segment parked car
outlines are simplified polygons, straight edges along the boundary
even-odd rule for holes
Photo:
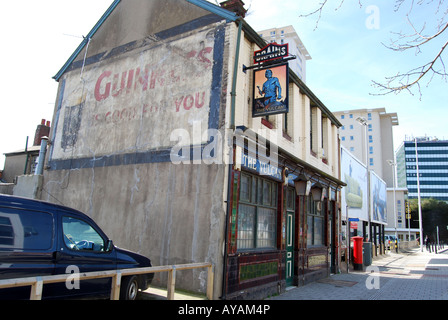
[[[55,299],[78,298],[110,296],[112,279],[106,278],[76,281],[75,274],[88,272],[143,267],[151,267],[150,259],[139,254],[116,247],[113,243],[94,221],[86,215],[76,210],[63,206],[36,200],[4,195],[0,195],[0,280],[6,279],[64,274],[69,276],[66,282],[43,285],[42,299]],[[136,298],[139,289],[143,290],[147,289],[153,278],[153,274],[140,275],[123,277],[121,281],[120,299],[132,300]],[[30,295],[30,287],[0,289],[0,299],[28,299]]]

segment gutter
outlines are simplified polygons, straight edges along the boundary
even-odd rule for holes
[[[115,0],[96,24],[83,40],[56,75],[51,77],[57,81],[59,80],[76,58],[87,45],[91,39],[104,22],[110,15],[122,0]],[[199,7],[210,12],[222,17],[228,21],[235,21],[239,18],[236,14],[204,0],[186,0],[186,1]]]
[[[219,16],[225,19],[229,22],[232,21],[236,21],[239,17],[234,13],[228,10],[207,1],[203,0],[186,0],[186,1],[199,7],[210,12]]]

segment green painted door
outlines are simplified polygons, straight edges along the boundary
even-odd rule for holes
[[[295,229],[294,219],[295,211],[294,213],[295,203],[295,194],[294,189],[288,188],[287,191],[287,197],[286,206],[287,210],[286,217],[286,278],[286,286],[292,286],[294,281],[294,227]]]
[[[286,285],[288,286],[292,286],[293,284],[294,266],[294,262],[293,251],[294,247],[293,243],[294,239],[294,214],[290,212],[287,212],[287,221],[286,226],[287,230],[286,235]]]

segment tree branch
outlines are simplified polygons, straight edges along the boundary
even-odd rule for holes
[[[309,13],[298,16],[301,18],[313,16],[313,15],[318,14],[318,17],[316,21],[316,25],[314,29],[315,30],[317,29],[322,15],[322,12],[324,8],[328,1],[329,0],[323,0],[323,2],[319,3],[319,5],[317,9]],[[335,9],[335,11],[339,10],[342,6],[343,5],[345,0],[340,0],[339,4]],[[357,0],[361,8],[362,6],[361,0]]]
[[[406,14],[406,19],[412,30],[411,34],[398,33],[394,33],[398,38],[394,41],[391,40],[391,45],[387,46],[382,44],[387,48],[397,52],[402,52],[411,49],[416,49],[416,56],[422,52],[422,47],[438,38],[440,39],[442,34],[447,32],[448,28],[448,23],[445,21],[448,15],[448,8],[444,8],[445,0],[395,0],[395,4],[394,11],[399,11],[407,3],[410,5]],[[394,76],[386,77],[386,83],[372,81],[374,86],[381,89],[382,93],[370,95],[384,95],[392,93],[398,94],[403,91],[407,91],[412,94],[411,89],[416,86],[421,98],[421,92],[420,81],[426,76],[430,76],[427,85],[429,85],[436,75],[446,80],[448,76],[443,58],[443,55],[448,45],[448,41],[445,41],[440,50],[431,61],[421,66],[412,69],[405,73],[398,73]],[[441,15],[435,28],[436,32],[429,36],[423,34],[427,26],[426,21],[423,25],[420,30],[416,28],[410,17],[414,10],[418,10],[417,6],[428,6],[435,5],[434,15],[427,17],[428,21],[432,21],[437,15]],[[328,4],[328,0],[322,0],[319,4],[317,9],[307,14],[301,15],[299,17],[306,17],[318,15],[315,28],[317,29],[321,18],[324,7]],[[335,12],[343,6],[345,0],[340,0],[339,5],[335,8]],[[358,0],[360,7],[362,7],[362,0]]]
[[[371,94],[374,95],[386,95],[392,93],[399,93],[405,90],[412,94],[410,88],[417,85],[419,93],[421,99],[421,91],[420,82],[427,74],[431,72],[433,73],[429,81],[428,82],[428,86],[436,74],[446,80],[448,76],[442,56],[442,54],[448,46],[448,40],[442,47],[441,49],[433,60],[422,66],[413,69],[405,73],[399,73],[396,75],[391,77],[387,77],[385,84],[374,81],[372,81],[375,87],[378,87],[384,91],[386,91],[381,94]],[[441,69],[439,70],[435,69],[435,64],[439,61],[441,65]],[[391,84],[398,81],[399,84],[395,86]]]
[[[380,88],[382,93],[371,95],[384,95],[392,93],[398,93],[406,91],[412,94],[411,88],[416,86],[421,98],[422,95],[420,83],[425,76],[430,76],[426,86],[428,86],[436,75],[445,80],[448,78],[443,58],[443,54],[448,45],[446,40],[439,51],[431,61],[421,66],[412,69],[405,73],[398,73],[396,76],[386,77],[386,83],[381,83],[372,81],[374,87]],[[391,46],[385,46],[394,51],[402,52],[411,49],[416,49],[416,56],[422,52],[422,46],[426,45],[437,38],[441,38],[443,33],[448,30],[448,23],[444,22],[446,16],[448,12],[444,12],[434,34],[429,36],[422,34],[426,28],[426,22],[424,22],[422,27],[419,31],[411,20],[410,14],[414,6],[414,0],[411,0],[410,8],[406,16],[408,23],[413,31],[411,34],[396,33],[399,38],[395,41],[391,41]],[[437,4],[436,13],[440,12],[444,0],[438,0]],[[396,9],[400,8],[406,0],[396,0]],[[424,1],[420,0],[416,4],[421,5]],[[427,5],[435,0],[431,0],[425,3]],[[435,65],[440,65],[439,69]],[[405,42],[398,43],[403,40]]]

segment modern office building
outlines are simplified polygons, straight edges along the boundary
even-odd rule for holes
[[[388,160],[394,160],[393,131],[393,126],[399,125],[397,113],[387,113],[385,108],[377,108],[373,109],[362,109],[333,112],[343,126],[339,130],[341,144],[357,158],[367,165],[368,169],[373,171],[386,182],[388,188],[393,188],[393,171]]]
[[[422,137],[404,141],[398,149],[396,154],[397,160],[397,179],[399,187],[407,187],[409,192],[408,197],[410,199],[418,197],[418,182],[420,186],[420,194],[421,198],[433,198],[439,200],[448,201],[448,140],[441,141],[436,138]]]
[[[296,56],[295,60],[290,61],[289,66],[299,77],[302,81],[306,82],[306,61],[311,59],[310,55],[300,38],[296,32],[293,26],[286,26],[279,28],[274,28],[263,30],[258,32],[259,34],[267,43],[288,44],[290,54]]]
[[[385,234],[397,235],[400,239],[415,239],[417,230],[409,230],[407,222],[405,221],[404,204],[407,194],[406,184],[398,184],[394,177],[396,170],[400,170],[400,164],[403,160],[395,159],[394,154],[393,127],[399,124],[397,113],[387,113],[385,108],[377,108],[373,109],[362,109],[333,112],[343,126],[339,130],[341,144],[354,158],[359,159],[361,164],[365,164],[367,170],[374,173],[369,176],[374,176],[385,182],[387,187],[386,206],[385,220],[380,221],[376,221],[377,226],[381,225]],[[374,208],[362,209],[368,210],[370,215],[370,221],[374,221]],[[363,234],[365,231],[358,230],[358,234]],[[349,216],[355,212],[352,209],[348,215]],[[367,217],[367,211],[363,213]],[[369,201],[374,201],[378,199],[372,199]],[[375,230],[370,231],[374,234]]]

